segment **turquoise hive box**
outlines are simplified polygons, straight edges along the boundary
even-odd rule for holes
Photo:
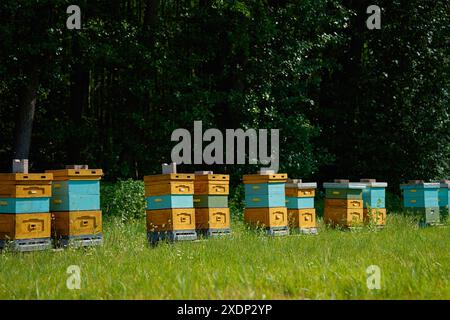
[[[147,202],[147,210],[171,209],[174,208],[193,208],[193,195],[162,195],[160,196],[151,196],[146,198]]]
[[[406,211],[420,216],[420,225],[435,225],[440,223],[439,193],[440,183],[428,183],[421,180],[410,180],[407,184],[403,184],[400,186],[403,196],[403,204]]]

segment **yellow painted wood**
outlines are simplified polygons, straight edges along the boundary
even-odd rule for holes
[[[276,208],[244,208],[244,221],[250,224],[265,227],[280,227],[288,225],[287,216],[287,208],[283,207]]]
[[[196,229],[219,229],[230,228],[230,213],[229,208],[195,208],[195,215]]]
[[[206,175],[195,175],[195,182],[200,181],[229,181],[230,179],[229,175],[217,174],[210,174]]]
[[[54,176],[50,173],[33,173],[29,174],[17,173],[0,173],[0,185],[34,185],[51,184]]]
[[[56,181],[79,180],[100,180],[103,175],[102,169],[63,169],[61,170],[46,170],[46,173],[49,173],[53,174],[53,180]]]
[[[329,206],[325,205],[324,214],[324,220],[326,224],[337,225],[347,227],[358,226],[362,225],[363,221],[363,208],[349,208],[343,207]]]
[[[92,235],[102,233],[102,213],[99,209],[94,211],[76,211],[56,212],[52,213],[52,235],[55,235],[56,237],[67,236]]]
[[[0,197],[5,198],[29,198],[48,197],[52,197],[52,190],[51,185],[47,184],[48,185],[0,185]]]
[[[310,209],[287,209],[288,215],[289,228],[315,228],[317,227],[316,218],[316,210],[312,208]]]
[[[363,208],[363,200],[345,199],[325,199],[325,206],[333,207],[352,208]]]
[[[146,210],[147,231],[152,232],[164,231],[183,230],[195,230],[195,210],[192,208],[181,209],[183,208],[178,208],[176,209]]]
[[[179,182],[177,181],[169,181],[171,182],[159,183],[145,184],[145,197],[153,196],[173,194],[194,194],[194,182],[190,181]]]
[[[229,182],[227,181],[200,181],[194,183],[194,194],[199,195],[228,195],[229,193]]]
[[[278,174],[262,175],[258,174],[246,175],[243,176],[243,180],[244,184],[252,184],[265,183],[286,182],[288,177],[287,174],[283,173],[282,174]]]
[[[173,173],[169,174],[164,174],[156,175],[144,176],[144,180],[145,184],[151,184],[157,182],[162,182],[179,181],[177,182],[186,181],[193,181],[195,176],[194,174]]]
[[[286,188],[285,191],[286,197],[315,197],[315,189],[306,189],[290,188]]]
[[[387,210],[384,208],[373,208],[371,209],[364,209],[363,212],[363,218],[365,223],[373,223],[376,225],[381,226],[385,226],[386,224],[387,214]]]
[[[51,217],[50,213],[34,213],[32,214],[0,214],[0,239],[7,240],[43,238],[49,238],[51,231]]]

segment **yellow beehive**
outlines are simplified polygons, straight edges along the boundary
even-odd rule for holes
[[[195,230],[195,210],[192,208],[172,208],[174,209],[146,210],[147,232],[158,232],[180,230]]]
[[[228,230],[230,227],[230,215],[229,208],[195,208],[195,221],[197,230],[202,230],[215,229]]]
[[[51,217],[50,213],[35,213],[31,214],[0,214],[0,240],[16,240],[31,239],[50,238],[51,234]]]
[[[281,227],[285,227],[288,225],[287,212],[287,207],[279,207],[277,208],[244,208],[244,220],[248,223],[262,227],[267,228]]]
[[[197,195],[229,195],[229,175],[211,174],[206,174],[204,175],[195,175],[194,192]]]
[[[68,237],[72,236],[93,235],[97,235],[102,233],[102,212],[98,210],[96,211],[75,211],[59,212],[56,214],[52,213],[52,229],[56,236],[57,237]]]
[[[313,207],[309,209],[287,209],[288,217],[289,227],[296,229],[307,229],[316,228],[317,224],[316,223],[316,211]]]
[[[49,200],[52,194],[51,186],[53,175],[46,173],[0,173],[0,201],[2,210],[0,214],[0,248],[10,247],[13,251],[28,251],[46,249],[51,248],[51,216],[49,210]]]

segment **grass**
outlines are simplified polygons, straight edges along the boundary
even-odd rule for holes
[[[342,231],[325,228],[321,224],[318,236],[291,236],[279,238],[270,238],[247,228],[240,222],[233,223],[233,236],[205,241],[162,244],[153,249],[146,242],[144,221],[124,224],[116,220],[106,220],[104,227],[105,242],[104,247],[18,254],[5,252],[0,254],[0,299],[7,299],[450,299],[450,227],[435,227],[420,229],[410,218],[390,214],[387,227],[379,232],[365,228],[359,231]],[[366,283],[366,267],[377,264],[381,269],[381,290],[368,290]],[[66,281],[69,276],[66,272],[69,265],[78,265],[81,269],[81,290],[67,290]]]

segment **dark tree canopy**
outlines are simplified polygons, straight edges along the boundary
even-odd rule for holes
[[[159,172],[161,162],[170,162],[170,152],[175,143],[170,142],[171,132],[177,128],[192,129],[194,120],[202,120],[204,128],[279,128],[281,137],[281,170],[299,178],[325,180],[339,177],[348,178],[372,177],[394,183],[407,179],[436,179],[450,176],[450,38],[450,6],[447,0],[381,0],[376,2],[382,9],[382,30],[369,30],[366,25],[368,1],[320,0],[285,1],[161,1],[155,0],[101,1],[77,1],[82,10],[82,30],[66,30],[67,6],[74,3],[62,0],[28,1],[3,0],[0,4],[0,163],[1,171],[8,171],[12,156],[26,154],[31,135],[30,159],[33,171],[56,168],[68,163],[85,163],[105,169],[108,179],[126,178]],[[236,177],[247,171],[256,171],[256,166],[228,166],[219,167]],[[29,117],[34,112],[33,129],[20,113],[24,111]]]

